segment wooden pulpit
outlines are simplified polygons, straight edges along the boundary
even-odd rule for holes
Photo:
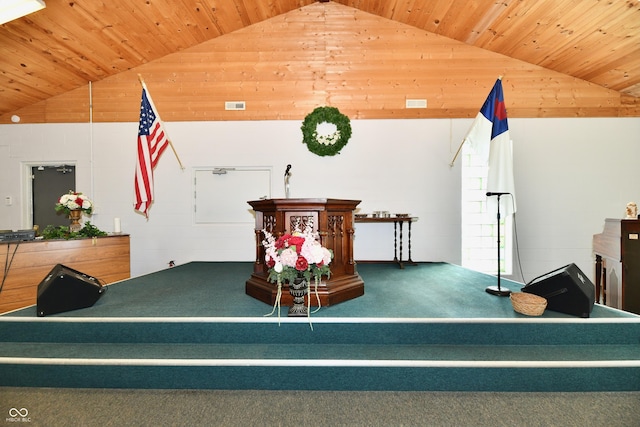
[[[359,200],[323,199],[267,199],[247,202],[255,212],[256,258],[252,275],[246,282],[246,294],[273,306],[277,293],[277,284],[268,282],[268,269],[265,264],[265,250],[262,244],[264,237],[263,229],[268,231],[276,238],[293,231],[298,223],[302,230],[311,220],[313,224],[313,231],[318,232],[321,244],[334,252],[334,257],[330,265],[331,273],[330,278],[323,277],[318,287],[318,294],[322,306],[327,306],[355,298],[364,294],[364,282],[357,272],[353,251],[354,227],[353,211],[360,202]],[[283,282],[281,304],[287,306],[293,303],[287,284]],[[311,306],[318,306],[315,294],[315,285],[312,278],[309,291]]]

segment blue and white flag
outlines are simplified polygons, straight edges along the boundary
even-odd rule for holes
[[[509,193],[501,198],[501,212],[509,215],[516,212],[516,204],[513,168],[513,157],[512,142],[509,135],[508,124],[501,79],[498,79],[492,89],[463,141],[469,142],[471,148],[481,157],[488,166],[487,184],[486,191],[493,193]],[[495,203],[488,203],[488,206],[495,210]],[[489,200],[496,198],[492,196]]]

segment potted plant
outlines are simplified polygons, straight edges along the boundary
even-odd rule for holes
[[[60,213],[61,212],[65,213],[69,218],[71,222],[70,229],[72,232],[76,232],[81,229],[80,220],[83,212],[90,216],[94,208],[91,200],[80,192],[76,192],[70,189],[69,193],[62,195],[58,200],[55,207],[56,212]]]

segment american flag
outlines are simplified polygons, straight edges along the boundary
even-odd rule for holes
[[[153,169],[155,168],[160,157],[169,144],[169,140],[167,134],[145,86],[143,85],[137,146],[138,158],[136,169],[134,190],[135,192],[135,198],[134,209],[142,213],[148,218],[148,210],[153,200],[154,183],[153,174]]]

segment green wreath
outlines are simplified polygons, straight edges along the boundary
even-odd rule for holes
[[[301,128],[303,135],[303,143],[307,145],[308,149],[312,152],[320,156],[332,156],[340,153],[340,151],[349,141],[351,134],[350,119],[334,107],[317,107],[310,114],[305,117],[303,124]],[[318,125],[326,122],[336,125],[336,131],[332,135],[324,136],[319,136],[317,132]]]

